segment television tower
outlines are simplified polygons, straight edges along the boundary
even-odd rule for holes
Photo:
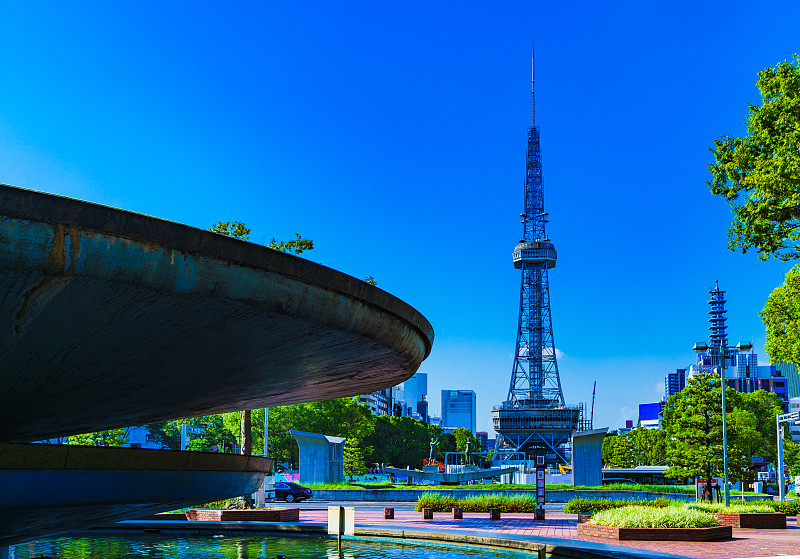
[[[545,230],[548,215],[545,211],[541,161],[540,130],[535,121],[534,60],[532,51],[532,118],[528,133],[527,163],[523,211],[520,215],[524,233],[513,253],[514,266],[522,272],[519,317],[514,360],[507,401],[494,408],[492,413],[499,454],[512,460],[544,455],[547,464],[567,464],[572,432],[577,431],[581,417],[581,407],[565,405],[560,381],[553,337],[550,303],[548,271],[556,266],[557,253]]]

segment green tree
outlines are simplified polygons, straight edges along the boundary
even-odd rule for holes
[[[761,435],[762,445],[755,450],[753,455],[762,457],[766,460],[772,462],[777,461],[777,431],[775,415],[783,413],[782,402],[778,395],[763,390],[759,390],[754,392],[741,394],[739,407],[754,414],[758,431]]]
[[[743,137],[724,136],[714,142],[714,147],[709,149],[714,155],[715,161],[708,166],[713,178],[708,183],[714,195],[723,196],[731,206],[734,217],[729,233],[729,249],[745,252],[753,248],[763,260],[774,256],[785,261],[800,257],[798,242],[800,238],[800,122],[800,56],[794,55],[794,61],[782,61],[774,68],[768,68],[759,72],[756,84],[762,96],[762,105],[750,105],[746,121],[748,134]]]
[[[612,439],[608,466],[612,468],[629,468],[636,465],[636,460],[634,452],[634,440],[630,433],[627,433]]]
[[[128,438],[129,428],[119,428],[95,432],[83,434],[74,435],[67,437],[65,444],[73,445],[96,446],[108,446],[119,447],[127,445],[129,442]]]
[[[470,453],[479,452],[481,449],[480,442],[472,433],[470,429],[459,427],[453,431],[452,435],[454,436],[456,443],[456,452],[464,452],[466,449],[467,442],[469,442],[470,449]]]
[[[665,476],[673,478],[685,478],[700,477],[705,480],[723,474],[723,453],[721,383],[719,376],[713,373],[704,372],[690,378],[682,392],[669,397],[663,413],[663,421],[667,444],[667,456],[673,465],[665,471]],[[726,410],[729,414],[740,402],[739,394],[732,389],[726,388]],[[729,432],[729,445],[735,442]]]
[[[619,435],[616,433],[610,433],[604,437],[602,444],[601,452],[601,456],[602,464],[606,467],[611,461],[611,456],[613,448],[615,444],[615,440]]]
[[[251,410],[244,410],[239,413],[239,434],[237,438],[241,447],[241,453],[247,455],[252,454],[253,447],[252,434],[252,415]],[[274,237],[270,240],[269,248],[283,252],[298,255],[307,250],[313,249],[313,241],[303,238],[297,233],[295,239],[288,241],[279,241]],[[210,229],[213,232],[233,237],[242,240],[249,240],[251,229],[246,227],[244,223],[240,221],[214,223]],[[230,424],[231,415],[229,418],[229,430],[236,431]],[[263,428],[261,437],[263,441]]]
[[[789,468],[791,475],[795,476],[800,475],[800,444],[796,443],[789,439],[784,441],[784,462]]]
[[[431,433],[426,425],[420,421],[409,417],[390,417],[383,415],[376,419],[373,433],[367,437],[365,444],[372,446],[373,450],[369,462],[390,464],[395,467],[403,467],[410,466],[416,468],[421,467],[423,459],[429,457]]]
[[[800,364],[800,266],[795,266],[786,273],[784,283],[771,293],[763,309],[759,314],[766,327],[766,350],[773,362],[782,362]]]
[[[664,431],[660,429],[647,429],[638,427],[624,436],[631,438],[632,445],[632,454],[634,465],[660,465],[666,462],[666,436]]]
[[[242,240],[248,240],[252,229],[247,228],[243,222],[235,221],[233,222],[215,222],[210,229],[210,231],[216,233],[236,238]]]
[[[285,241],[278,241],[273,237],[267,246],[272,249],[296,255],[298,255],[305,251],[313,249],[313,241],[308,239],[303,239],[300,234],[296,234],[296,239]]]
[[[363,449],[354,440],[347,439],[344,446],[343,467],[344,475],[351,477],[364,475],[367,471],[365,460],[365,455],[373,449]]]
[[[205,433],[201,435],[191,435],[186,450],[208,452],[215,447],[222,453],[226,450],[225,445],[229,446],[237,442],[236,430],[231,430],[226,426],[224,418],[225,414],[214,414],[205,416],[156,423],[145,426],[156,443],[172,450],[181,450],[181,428],[184,424],[194,427],[201,427],[205,429]]]
[[[763,448],[765,443],[763,435],[759,430],[758,419],[754,413],[738,406],[728,415],[727,426],[732,442],[729,446],[729,471],[731,479],[735,481],[751,482],[755,481],[756,475],[755,471],[752,467],[752,457],[757,455]]]

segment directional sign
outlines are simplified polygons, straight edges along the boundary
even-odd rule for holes
[[[778,415],[777,418],[778,422],[786,422],[797,421],[800,417],[800,413],[796,412],[790,412],[792,413],[782,414]]]
[[[186,425],[185,428],[185,432],[188,434],[195,434],[200,435],[205,434],[206,430],[204,427],[195,427]]]

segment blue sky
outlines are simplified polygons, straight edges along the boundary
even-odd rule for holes
[[[558,266],[550,275],[554,334],[566,401],[590,401],[592,382],[597,379],[596,426],[614,426],[637,416],[637,404],[658,399],[665,374],[692,361],[691,344],[707,338],[707,292],[717,279],[728,294],[729,339],[750,338],[763,356],[764,329],[757,313],[791,265],[727,251],[728,207],[708,192],[707,149],[722,134],[741,134],[748,103],[757,103],[756,72],[800,52],[798,2],[518,2],[490,3],[454,2],[70,3],[22,2],[0,4],[0,182],[133,210],[206,229],[215,221],[242,220],[253,229],[253,240],[288,239],[297,232],[315,241],[309,258],[357,277],[374,276],[381,287],[418,308],[437,330],[433,353],[420,369],[428,373],[431,409],[439,412],[441,389],[474,389],[478,395],[478,430],[489,428],[491,406],[506,399],[514,349],[519,297],[519,272],[512,267],[511,252],[520,236],[526,133],[530,120],[530,44],[535,36],[537,124],[541,125],[548,232],[560,254]]]

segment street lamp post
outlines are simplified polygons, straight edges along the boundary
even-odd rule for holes
[[[723,462],[724,484],[724,503],[725,507],[730,507],[730,493],[728,473],[727,423],[726,422],[726,391],[725,368],[725,352],[728,350],[736,350],[741,353],[752,349],[752,343],[745,341],[739,341],[737,345],[728,347],[723,344],[719,345],[720,359],[720,370],[721,392],[723,443]],[[702,342],[697,342],[692,349],[697,352],[704,352],[710,349],[708,345]],[[745,490],[742,482],[742,492]]]

